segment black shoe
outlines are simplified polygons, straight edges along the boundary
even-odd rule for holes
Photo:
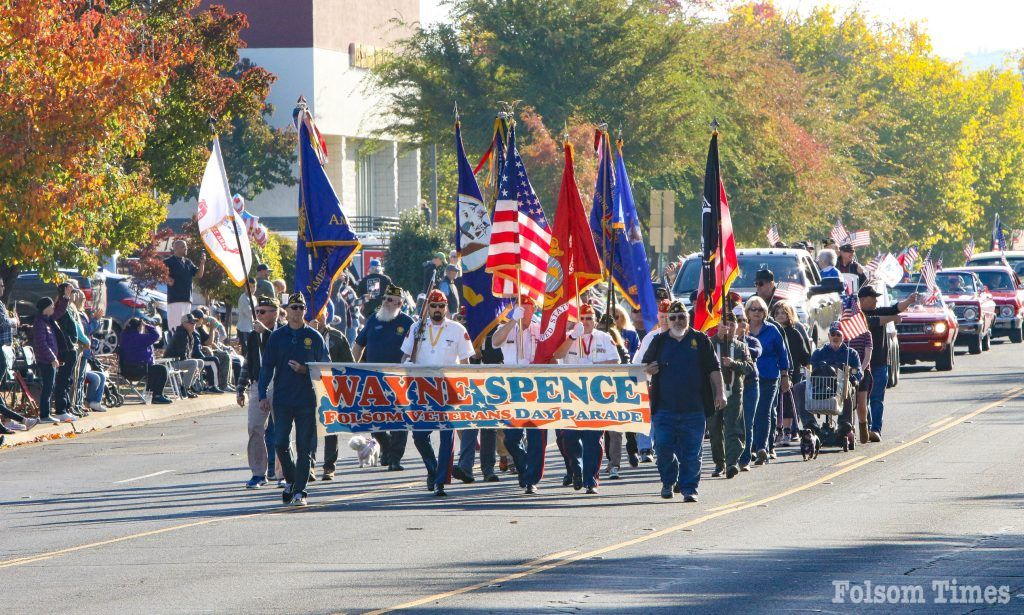
[[[681,489],[678,483],[675,483],[673,486],[673,492],[676,493],[681,493]]]
[[[404,469],[405,468],[398,463],[391,463],[388,467],[388,471],[403,471]]]
[[[532,485],[528,485],[525,489],[525,494],[532,495],[536,494],[537,490],[536,486]]]
[[[598,492],[596,487],[587,487],[585,491],[586,494],[597,494]]]
[[[444,489],[443,487],[440,487],[434,491],[435,496],[438,497],[445,497],[448,495]]]
[[[637,468],[639,464],[639,458],[636,452],[628,452],[628,456],[630,467]]]
[[[716,477],[714,478],[720,477],[725,470],[725,466],[716,466],[715,469],[711,475],[711,477]]]
[[[284,489],[281,494],[282,502],[285,504],[289,504],[292,498],[292,494],[290,489]]]
[[[699,500],[698,499],[696,495],[688,494],[690,495],[684,495],[683,500],[684,503],[695,503]]]
[[[467,473],[460,467],[456,465],[452,470],[452,476],[466,484],[474,483],[475,479],[472,475]]]
[[[756,459],[753,465],[758,466],[763,465],[768,462],[769,458],[767,452],[763,449],[758,451],[757,450]]]
[[[495,474],[492,473],[485,475],[483,479],[484,482],[499,482],[500,480],[498,476]]]
[[[209,392],[217,394],[220,394],[225,393],[225,390],[219,387],[210,387]]]
[[[154,396],[151,403],[158,404],[172,404],[173,400],[163,395]]]
[[[735,477],[739,472],[739,468],[734,465],[728,467],[726,473],[727,479],[731,479]]]
[[[334,479],[335,474],[334,470],[329,472],[325,471],[322,476],[320,480],[323,481],[333,481]]]
[[[426,481],[427,483],[427,487],[428,491],[434,491],[434,484],[436,479],[436,475],[434,473],[428,472]]]
[[[11,435],[15,432],[9,429],[1,423],[0,424],[0,434],[5,435]]]
[[[562,486],[564,487],[568,487],[572,485],[573,483],[573,479],[571,474],[566,474],[568,475],[565,475],[562,482]]]
[[[581,474],[574,474],[572,478],[572,485],[574,490],[578,491],[583,488],[583,480]]]
[[[669,486],[663,486],[661,492],[661,497],[664,499],[672,499],[673,495],[673,488]]]
[[[192,390],[189,390],[185,392],[185,397],[189,399],[193,399],[199,397],[199,394]]]

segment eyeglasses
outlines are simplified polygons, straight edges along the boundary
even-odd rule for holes
[[[447,307],[447,303],[434,303],[433,302],[429,303],[429,308],[445,308]]]
[[[592,316],[581,316],[580,319],[582,321],[594,321],[594,317]]]
[[[749,310],[747,311],[754,313],[763,313],[766,311],[762,308],[758,307],[752,307],[747,309]]]
[[[287,309],[294,311],[304,311],[306,306],[302,305],[290,305],[286,307],[289,308]]]
[[[670,322],[674,322],[678,320],[686,320],[688,316],[682,315],[669,315],[666,319]]]

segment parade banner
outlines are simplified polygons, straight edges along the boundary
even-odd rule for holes
[[[310,363],[309,368],[317,401],[318,433],[322,435],[355,432],[403,430],[416,431],[491,428],[553,428],[648,433],[650,429],[650,406],[644,365],[457,365],[448,367],[383,364]]]

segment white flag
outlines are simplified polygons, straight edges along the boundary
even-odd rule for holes
[[[879,278],[889,286],[899,283],[902,280],[904,273],[903,267],[893,255],[890,253],[883,258],[875,272],[875,277]]]
[[[229,187],[218,138],[215,137],[212,151],[201,183],[198,200],[198,224],[200,235],[211,256],[225,271],[234,284],[238,286],[244,285],[252,259],[248,235],[245,228],[238,219],[232,205]]]

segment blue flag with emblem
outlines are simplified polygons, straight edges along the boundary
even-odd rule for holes
[[[609,272],[617,290],[632,308],[641,310],[645,325],[650,331],[657,323],[657,306],[637,212],[619,143],[617,149],[617,160],[613,171],[611,142],[607,131],[600,131],[597,136],[599,151],[598,175],[590,223],[605,270]]]
[[[495,297],[491,292],[492,276],[485,268],[491,236],[492,222],[491,213],[483,201],[482,195],[471,166],[466,156],[461,135],[461,122],[455,121],[455,137],[458,169],[459,175],[456,200],[456,231],[455,238],[456,248],[461,257],[464,304],[466,308],[466,327],[475,347],[479,349],[487,336],[497,325],[511,304],[509,300]]]
[[[339,199],[324,169],[327,159],[326,145],[315,125],[311,113],[301,104],[295,117],[299,135],[300,176],[298,206],[298,231],[296,253],[295,288],[305,296],[307,306],[306,321],[314,320],[326,307],[334,281],[341,275],[361,245],[348,223]]]

